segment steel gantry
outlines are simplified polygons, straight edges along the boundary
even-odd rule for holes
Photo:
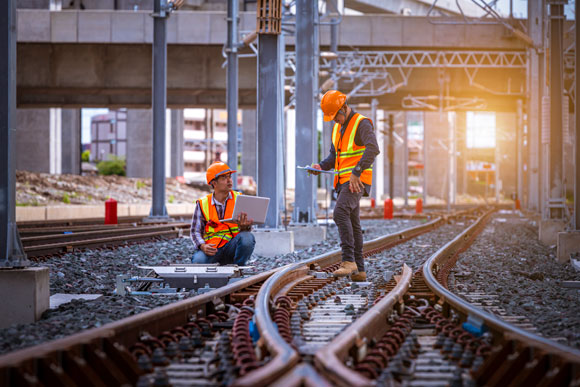
[[[318,11],[316,2],[309,0],[296,0],[296,13],[300,16],[296,18],[296,70],[295,74],[296,92],[296,137],[295,158],[297,165],[308,165],[317,159],[317,105],[318,83],[318,63],[317,59],[319,50],[318,31]],[[304,173],[297,173],[295,177],[295,187],[302,187],[295,192],[295,201],[293,217],[293,222],[302,223],[309,223],[316,222],[316,180]]]
[[[154,0],[153,21],[152,77],[153,142],[152,204],[148,221],[155,221],[163,219],[169,219],[165,203],[165,182],[166,170],[165,166],[166,120],[167,94],[167,19],[173,11],[177,9],[183,0],[168,1],[164,0]]]
[[[17,228],[15,217],[15,171],[14,148],[16,112],[16,0],[9,0],[1,3],[0,10],[0,75],[0,129],[0,258],[0,268],[26,267],[30,264],[23,249]]]
[[[280,212],[282,208],[284,198],[282,160],[283,148],[282,144],[283,106],[279,101],[283,100],[283,90],[282,75],[284,51],[284,41],[281,32],[281,0],[259,0],[257,13],[258,52],[257,129],[258,147],[257,151],[258,157],[258,179],[257,183],[259,196],[271,198],[265,222],[265,226],[276,229],[281,223]]]
[[[335,53],[322,53],[320,57],[320,70],[329,72],[333,85],[341,81],[353,84],[348,97],[374,97],[394,92],[407,85],[414,69],[464,69],[470,85],[497,95],[525,96],[525,90],[521,89],[517,90],[492,90],[477,82],[476,77],[479,69],[518,69],[525,73],[527,66],[527,53],[523,51],[481,51],[421,50],[398,50],[394,51],[342,51]],[[285,77],[289,83],[288,88],[292,93],[294,89],[294,78],[292,73],[296,71],[296,54],[292,52],[286,52],[286,68],[292,72]],[[335,62],[335,71],[331,71]]]

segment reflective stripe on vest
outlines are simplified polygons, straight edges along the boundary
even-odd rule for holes
[[[332,140],[336,154],[335,165],[335,169],[338,173],[334,178],[334,186],[348,182],[352,171],[356,166],[360,160],[366,148],[365,146],[358,146],[355,142],[356,132],[361,121],[366,118],[357,112],[350,120],[348,125],[342,136],[340,134],[341,125],[336,122],[333,129]],[[366,184],[372,185],[372,166],[363,171],[360,176],[361,181]]]
[[[213,203],[213,194],[210,194],[199,200],[200,205],[206,224],[203,237],[206,244],[213,244],[217,248],[223,247],[226,244],[239,233],[239,229],[238,224],[226,222],[221,222],[218,215],[216,207]],[[231,190],[232,198],[227,199],[225,205],[224,218],[227,219],[232,217],[235,203],[237,197],[241,193]]]

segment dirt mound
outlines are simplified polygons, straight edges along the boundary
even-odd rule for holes
[[[151,203],[152,183],[151,178],[130,178],[118,176],[85,176],[64,174],[58,175],[20,171],[16,171],[16,206],[38,206],[60,204],[101,204],[109,198],[113,198],[120,203]],[[191,187],[178,181],[174,178],[166,178],[166,202],[171,203],[191,203],[207,193],[200,189]]]

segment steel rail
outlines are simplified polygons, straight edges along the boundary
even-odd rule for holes
[[[93,218],[62,219],[39,220],[25,221],[18,221],[17,224],[19,229],[39,228],[56,227],[91,225],[104,225],[104,217],[97,217]],[[133,223],[142,224],[143,222],[144,216],[118,216],[118,224],[123,225],[129,223]],[[192,213],[187,214],[182,214],[170,215],[174,219],[191,219]],[[147,222],[147,224],[163,224],[169,222],[162,221],[157,222]]]
[[[112,360],[121,362],[117,368],[122,365],[132,368],[136,367],[126,349],[146,336],[156,337],[164,332],[192,321],[192,317],[212,313],[215,303],[228,302],[230,295],[265,281],[274,274],[294,265],[289,265],[255,275],[196,297],[180,301],[111,323],[104,326],[80,332],[67,337],[9,353],[0,356],[0,384],[10,380],[14,375],[34,378],[43,366],[61,370],[64,363],[72,356],[79,367],[90,376],[94,369],[89,366],[96,353],[101,363],[110,354]],[[398,244],[444,223],[443,219],[438,218],[426,224],[366,242],[365,253],[389,245]],[[316,264],[324,266],[329,265],[340,256],[339,249],[293,266],[308,265],[314,269]],[[317,379],[311,370],[304,370],[304,383],[311,384]]]
[[[515,339],[523,342],[542,351],[559,356],[564,359],[576,363],[580,363],[580,351],[526,331],[502,320],[496,316],[483,310],[473,306],[448,290],[437,280],[434,274],[449,260],[455,258],[457,254],[461,253],[465,243],[473,238],[477,233],[479,228],[484,225],[496,209],[487,212],[468,228],[441,248],[429,258],[423,267],[423,273],[426,284],[436,296],[443,300],[455,310],[461,313],[463,317],[474,316],[482,320],[489,329],[498,336],[502,336],[506,339]]]
[[[149,239],[157,237],[177,237],[181,235],[182,230],[178,229],[170,230],[119,236],[73,241],[60,242],[42,245],[25,246],[24,250],[27,255],[32,257],[67,252],[75,248],[92,248],[122,244],[126,242],[133,242],[138,240]]]
[[[100,327],[80,332],[67,337],[13,352],[0,356],[0,386],[5,378],[10,367],[34,367],[33,363],[37,360],[46,357],[54,359],[60,359],[60,354],[96,340],[109,339],[127,348],[138,341],[145,332],[154,337],[178,325],[183,325],[189,322],[191,317],[196,315],[197,311],[201,309],[207,304],[221,299],[235,292],[265,280],[280,269],[276,268],[244,279],[195,297],[183,300],[113,322]]]
[[[341,250],[337,249],[321,255],[290,265],[279,271],[268,279],[261,288],[256,299],[255,319],[263,341],[272,358],[269,362],[239,379],[235,382],[235,386],[252,386],[271,383],[285,374],[297,365],[300,359],[299,354],[281,336],[273,321],[270,311],[270,303],[273,296],[288,283],[295,280],[300,273],[305,274],[309,268],[315,265],[328,266],[340,261],[341,255]],[[363,249],[363,254],[375,253],[383,249],[406,241],[414,237],[438,227],[445,222],[443,218],[436,218],[430,222],[365,242]]]
[[[126,227],[88,231],[72,232],[67,234],[61,233],[49,235],[22,237],[21,239],[24,246],[31,246],[43,244],[49,244],[45,242],[62,243],[91,239],[95,239],[116,236],[126,236],[151,233],[151,232],[172,231],[186,228],[190,226],[188,223],[173,223],[169,224],[165,224],[148,226],[134,227]]]
[[[353,347],[362,348],[374,338],[381,337],[386,331],[388,327],[387,320],[396,304],[401,302],[404,294],[408,291],[412,277],[412,270],[404,263],[402,274],[394,289],[387,294],[375,305],[349,326],[328,345],[318,351],[315,355],[315,366],[336,385],[345,386],[371,386],[375,384],[373,381],[347,367],[344,362],[350,351]]]

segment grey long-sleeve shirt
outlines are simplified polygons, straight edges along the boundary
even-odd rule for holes
[[[365,150],[357,165],[360,166],[360,172],[352,171],[353,174],[360,177],[361,173],[372,165],[376,157],[380,152],[374,131],[373,125],[369,119],[363,119],[358,126],[354,141],[357,146],[365,146]],[[331,144],[329,155],[319,164],[322,170],[329,170],[335,167],[336,155],[334,144]],[[351,113],[340,129],[341,136],[343,135],[351,119],[357,113],[351,109]],[[365,187],[365,197],[370,193],[370,185],[363,183]],[[347,186],[350,182],[346,182],[335,188],[338,191]]]

